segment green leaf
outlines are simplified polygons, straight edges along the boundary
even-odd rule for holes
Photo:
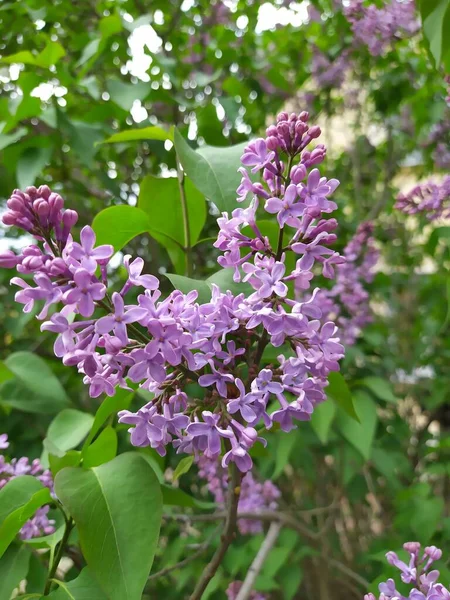
[[[52,414],[58,412],[67,406],[69,400],[61,384],[43,359],[33,353],[25,351],[20,351],[10,355],[4,362],[8,369],[16,376],[19,381],[15,380],[7,381],[0,389],[2,403],[27,412],[35,412]]]
[[[151,88],[149,83],[140,82],[135,84],[129,83],[125,83],[118,79],[114,78],[111,78],[106,80],[106,87],[110,95],[113,102],[125,110],[130,112],[135,100],[144,100],[149,95]]]
[[[48,459],[43,462],[48,462],[51,471],[53,476],[56,476],[57,473],[64,468],[69,466],[74,467],[79,465],[81,460],[81,452],[74,450],[70,450],[61,456],[52,453],[52,448],[48,445],[46,445],[46,450],[48,453]]]
[[[147,232],[150,228],[150,223],[147,214],[139,208],[130,206],[123,205],[110,207],[99,212],[95,217],[93,221],[92,226],[97,237],[96,245],[107,244],[111,244],[116,252],[120,250],[131,240],[137,236]]]
[[[235,282],[233,279],[234,269],[230,268],[224,268],[226,269],[221,269],[209,277],[205,280],[209,287],[213,284],[217,285],[223,293],[230,291],[235,295],[242,293],[247,296],[254,292],[254,290],[249,283]]]
[[[90,470],[70,468],[60,471],[55,479],[55,492],[74,519],[77,526],[82,550],[88,565],[110,600],[140,600],[153,560],[159,535],[162,507],[162,498],[159,483],[149,464],[138,453],[126,453],[105,464]]]
[[[95,467],[110,461],[117,455],[117,432],[111,427],[106,427],[92,444],[83,450],[83,467],[88,468]]]
[[[1,63],[11,64],[15,64],[20,63],[34,65],[36,64],[36,57],[29,51],[25,50],[8,56],[3,56],[0,60]]]
[[[191,148],[181,135],[179,131],[175,129],[174,139],[176,151],[180,161],[186,173],[198,189],[222,211],[230,211],[237,205],[236,198],[236,191],[241,179],[238,169],[240,165],[240,158],[247,143],[226,147],[204,146],[196,151]]]
[[[82,54],[80,58],[74,67],[79,67],[87,63],[91,58],[95,57],[100,50],[100,46],[101,38],[96,39],[92,40],[84,47]],[[83,71],[83,72],[87,69],[84,69]]]
[[[99,30],[103,38],[108,38],[113,35],[120,32],[122,29],[122,23],[121,19],[117,14],[113,14],[102,18],[99,22]]]
[[[60,450],[64,451],[77,447],[88,434],[94,421],[94,417],[90,414],[73,409],[65,409],[55,417],[48,429],[46,438]]]
[[[150,233],[157,241],[167,248],[170,257],[177,271],[184,272],[184,252],[182,248],[186,247],[187,243],[184,230],[183,211],[180,196],[178,178],[159,178],[148,175],[141,181],[138,205],[148,216],[151,228]],[[185,178],[185,190],[191,247],[198,240],[206,220],[206,205],[205,198],[194,186],[190,180]],[[169,213],[171,218],[166,218]]]
[[[158,140],[165,141],[166,139],[173,140],[173,131],[172,129],[168,131],[158,126],[152,126],[148,127],[144,127],[139,129],[131,129],[114,134],[102,142],[105,143],[121,143],[134,141],[153,140]]]
[[[449,34],[448,36],[450,21],[450,0],[421,0],[420,5],[424,33],[429,43],[430,51],[435,61],[436,67],[438,67],[450,48]]]
[[[14,378],[14,374],[6,365],[3,361],[0,361],[0,384],[1,384],[9,380]]]
[[[338,428],[347,441],[355,447],[367,461],[370,459],[374,437],[378,420],[376,405],[371,396],[360,390],[355,393],[355,409],[360,422],[359,423],[341,410],[337,417],[337,424]]]
[[[42,52],[37,56],[35,60],[35,64],[40,67],[47,68],[57,64],[60,59],[65,56],[66,53],[64,49],[61,44],[55,41],[50,41]]]
[[[288,463],[296,442],[298,438],[295,431],[289,434],[282,432],[282,435],[278,437],[278,442],[276,448],[276,454],[275,467],[274,472],[271,479],[277,479],[282,473],[284,469]]]
[[[15,133],[7,134],[0,134],[0,151],[16,142],[27,134],[27,129],[22,127],[18,129]]]
[[[325,389],[327,396],[333,399],[349,416],[357,421],[359,420],[354,405],[350,390],[343,376],[337,372],[333,372],[329,374],[328,379],[329,384]]]
[[[165,273],[166,277],[170,280],[175,289],[177,289],[186,294],[193,290],[198,290],[198,303],[207,303],[211,298],[211,290],[209,286],[205,281],[196,280],[183,276],[169,273]]]
[[[52,498],[48,489],[43,486],[39,480],[31,476],[21,476],[9,481],[0,491],[0,558],[8,547],[27,520],[33,516],[37,509],[46,504],[52,502]]]
[[[164,505],[175,506],[179,506],[191,508],[199,508],[207,510],[216,507],[215,503],[198,500],[181,489],[164,484],[162,484],[161,488]]]
[[[173,475],[173,479],[175,480],[179,479],[182,475],[188,472],[192,466],[194,461],[194,456],[192,455],[181,459],[176,468]]]
[[[18,587],[21,581],[25,579],[28,571],[31,552],[25,545],[12,546],[11,545],[0,560],[0,598],[7,600],[11,598],[13,590]]]
[[[329,437],[330,429],[336,414],[337,407],[335,403],[328,400],[328,401],[318,404],[314,409],[311,420],[311,425],[322,443],[323,444],[327,444]]]
[[[109,600],[99,585],[91,571],[86,567],[81,572],[76,579],[66,582],[56,580],[60,588],[48,595],[48,600]]]
[[[23,189],[34,184],[36,178],[48,163],[52,153],[52,148],[46,147],[28,147],[20,157],[17,163],[16,172],[17,181],[19,188]]]
[[[387,402],[395,403],[399,400],[394,394],[390,382],[385,379],[379,377],[373,376],[369,376],[356,383],[360,383],[367,387],[376,397]]]
[[[32,538],[25,540],[24,539],[24,543],[34,548],[39,549],[55,549],[57,545],[61,540],[64,534],[65,525],[61,525],[54,533],[49,535],[40,537]]]
[[[92,427],[83,447],[83,451],[90,444],[102,426],[111,415],[117,414],[120,410],[124,410],[128,409],[131,403],[134,393],[120,388],[116,390],[115,396],[109,397],[108,395],[97,410]]]

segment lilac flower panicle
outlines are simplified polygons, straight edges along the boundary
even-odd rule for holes
[[[409,215],[424,213],[429,220],[435,220],[441,218],[448,218],[450,215],[450,175],[446,175],[440,183],[433,182],[431,180],[424,184],[416,186],[406,194],[398,194],[395,208]]]
[[[430,568],[435,561],[441,559],[442,555],[442,551],[434,546],[426,546],[421,553],[421,544],[417,542],[408,542],[403,545],[403,549],[409,554],[409,558],[406,562],[400,559],[396,553],[391,551],[386,554],[386,558],[389,563],[400,570],[400,574],[401,581],[411,587],[407,596],[403,595],[397,590],[395,581],[392,578],[378,585],[380,593],[379,600],[450,600],[450,591],[442,584],[437,581],[440,574],[438,570],[430,570]],[[377,600],[377,598],[373,593],[369,593],[364,596],[364,600]]]
[[[361,0],[352,0],[344,9],[344,13],[351,24],[354,36],[359,43],[368,47],[370,53],[374,56],[382,55],[387,51],[390,45],[399,39],[408,38],[420,29],[420,23],[417,14],[414,0],[392,0],[384,2],[383,6],[379,8],[373,3],[369,4]]]
[[[309,113],[289,114],[282,112],[264,137],[250,142],[243,152],[238,202],[250,198],[250,204],[221,215],[216,246],[220,251],[219,265],[232,269],[235,282],[246,281],[254,291],[247,297],[212,286],[211,300],[199,304],[196,290],[184,295],[179,289],[163,298],[157,277],[143,274],[143,259],[124,257],[127,280],[120,291],[108,290],[107,266],[114,249],[108,245],[96,246],[95,232],[88,226],[82,228],[79,242],[74,239],[71,229],[78,219],[75,211],[64,209],[63,199],[45,186],[13,192],[3,223],[25,228],[37,241],[17,255],[9,251],[0,256],[0,265],[28,276],[27,280],[15,276],[11,282],[20,288],[15,298],[29,312],[37,303],[43,307],[37,318],[44,320],[41,329],[57,334],[54,350],[66,366],[76,366],[92,396],[113,395],[118,386],[129,390],[130,381],[153,393],[153,399],[135,413],[120,411],[119,421],[130,426],[131,443],[139,447],[150,446],[163,456],[169,443],[182,452],[222,461],[223,468],[234,462],[243,473],[252,469],[250,450],[255,443],[266,443],[257,433],[278,423],[285,432],[296,427],[296,421],[309,420],[316,404],[324,401],[328,374],[337,369],[344,352],[331,317],[324,319],[319,288],[301,302],[289,297],[292,286],[308,293],[318,272],[331,279],[346,260],[330,247],[335,241],[336,220],[328,217],[338,206],[330,199],[339,182],[320,173],[327,149],[315,141],[322,134],[319,127],[309,124]],[[279,227],[278,240],[274,246],[257,224],[266,212],[275,216]],[[281,348],[278,358],[267,369],[261,364],[266,345]],[[198,384],[198,397],[187,397],[185,390],[188,383]],[[289,253],[297,259],[295,269],[286,267]],[[289,357],[280,352],[283,345],[291,349]]]
[[[53,493],[53,479],[50,471],[44,469],[38,459],[33,460],[31,463],[27,457],[23,457],[18,459],[14,458],[8,462],[4,455],[0,452],[0,490],[10,481],[20,476],[27,475],[36,477],[39,481]],[[24,524],[20,531],[20,536],[23,540],[48,535],[54,532],[55,521],[48,518],[48,513],[51,508],[47,505],[40,508],[36,511],[35,515]],[[0,450],[6,450],[9,446],[8,438],[7,434],[0,434]]]

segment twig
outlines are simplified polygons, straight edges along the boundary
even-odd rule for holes
[[[188,277],[192,277],[192,253],[190,229],[189,217],[187,199],[186,195],[184,173],[179,160],[178,155],[176,155],[177,175],[180,197],[182,212],[184,236],[184,245],[186,268],[185,273]]]
[[[318,534],[308,528],[293,516],[287,513],[272,511],[271,510],[256,512],[238,512],[237,519],[259,520],[265,522],[278,522],[283,525],[296,531],[302,536],[312,540],[318,540]],[[166,518],[182,521],[201,522],[210,522],[225,519],[228,514],[224,511],[202,515],[165,515]]]
[[[340,571],[345,574],[351,579],[360,584],[366,591],[370,587],[370,583],[365,579],[357,573],[353,571],[348,567],[344,564],[332,558],[328,559],[329,564],[333,566]]]
[[[270,551],[277,540],[281,527],[281,523],[277,522],[272,522],[270,526],[267,534],[255,558],[248,571],[242,586],[235,600],[248,600],[253,588],[256,579],[259,574]]]
[[[237,523],[237,510],[240,493],[241,475],[234,462],[230,466],[229,489],[228,491],[227,508],[225,524],[221,538],[221,542],[212,559],[203,572],[189,600],[200,600],[206,588],[211,580],[214,576],[233,540]]]
[[[74,526],[74,522],[70,518],[66,518],[66,523],[64,533],[60,543],[53,561],[50,567],[44,590],[44,596],[48,596],[51,590],[52,583],[58,567],[61,560],[67,543],[71,532]]]
[[[199,546],[199,547],[193,554],[179,562],[174,565],[165,568],[153,574],[148,578],[147,582],[146,591],[148,591],[148,583],[156,579],[164,576],[174,571],[182,568],[194,561],[202,555],[209,547],[212,541],[217,534],[218,530],[216,529],[212,535]]]

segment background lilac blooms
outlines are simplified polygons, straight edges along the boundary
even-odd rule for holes
[[[389,579],[383,583],[379,584],[379,600],[448,600],[450,596],[450,590],[438,581],[440,574],[438,570],[429,570],[433,563],[442,558],[442,551],[434,546],[427,546],[421,552],[421,545],[417,542],[406,542],[403,547],[409,555],[409,559],[405,562],[399,558],[397,554],[391,551],[386,554],[387,561],[401,571],[400,580],[410,588],[406,595],[397,590],[395,580]],[[376,600],[376,595],[369,593],[364,596],[364,600]]]
[[[29,312],[37,301],[44,301],[44,308],[37,317],[45,320],[51,306],[62,303],[62,308],[43,323],[42,328],[56,333],[55,352],[67,366],[77,366],[92,396],[113,395],[117,386],[127,388],[129,379],[153,394],[154,398],[136,413],[121,411],[118,421],[130,425],[131,441],[135,446],[150,446],[163,455],[171,442],[178,452],[201,454],[214,461],[223,455],[223,467],[233,461],[243,473],[252,468],[251,447],[257,442],[266,444],[255,428],[270,428],[275,423],[286,432],[296,427],[295,421],[309,420],[316,404],[324,400],[328,372],[338,370],[343,351],[334,321],[324,319],[318,287],[307,300],[299,301],[289,298],[289,284],[307,291],[317,271],[331,279],[346,260],[329,247],[335,240],[336,219],[325,218],[338,207],[330,198],[339,182],[323,176],[319,169],[327,151],[322,144],[306,149],[320,134],[320,127],[308,125],[308,113],[296,114],[281,113],[265,137],[247,144],[241,162],[261,179],[255,184],[243,168],[238,200],[247,204],[219,217],[219,235],[214,245],[220,250],[219,264],[234,271],[234,280],[248,282],[254,291],[247,298],[212,286],[211,301],[199,305],[196,290],[186,294],[176,290],[163,299],[155,277],[142,274],[143,260],[125,258],[128,279],[120,292],[108,292],[106,266],[113,253],[112,246],[95,247],[95,234],[89,226],[83,227],[78,244],[69,231],[77,219],[75,211],[64,210],[62,198],[44,186],[13,192],[3,222],[26,229],[39,241],[16,257],[9,252],[1,257],[2,265],[33,276],[34,286],[15,276],[11,282],[21,288],[15,297]],[[270,240],[257,225],[264,211],[276,215],[279,227],[276,240]],[[264,351],[268,344],[280,349],[277,359],[264,368]],[[126,295],[132,288],[139,288],[136,305],[127,303]],[[197,392],[188,397],[184,390],[189,383],[197,384]],[[294,257],[295,269],[287,267],[287,255]],[[85,318],[70,322],[71,313]]]
[[[440,183],[435,182],[431,180],[423,184],[417,185],[407,193],[398,195],[395,207],[409,215],[424,213],[429,220],[434,220],[440,218],[448,218],[450,215],[450,175],[446,175]]]
[[[49,470],[44,469],[39,460],[35,459],[30,463],[28,457],[14,458],[9,461],[3,452],[0,455],[0,490],[11,480],[24,475],[34,476],[46,487],[53,492],[53,479]],[[33,517],[24,524],[20,531],[20,538],[25,539],[48,535],[54,532],[55,521],[48,518],[48,513],[51,508],[47,505],[38,509]],[[0,451],[8,450],[9,445],[7,434],[0,434]]]

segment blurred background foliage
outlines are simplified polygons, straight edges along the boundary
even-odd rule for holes
[[[282,491],[281,507],[293,515],[298,528],[285,528],[257,581],[257,589],[272,598],[320,600],[362,597],[367,583],[372,588],[392,574],[384,563],[384,552],[411,538],[448,549],[450,536],[450,278],[450,231],[446,222],[429,222],[423,217],[407,217],[393,209],[396,194],[433,175],[437,179],[450,168],[449,138],[450,124],[442,67],[431,57],[429,44],[420,31],[395,40],[382,55],[373,57],[364,45],[357,45],[339,0],[283,1],[135,0],[71,1],[25,0],[0,4],[0,20],[3,38],[0,48],[0,208],[15,187],[47,183],[80,213],[80,228],[106,207],[137,204],[149,216],[149,232],[130,240],[123,251],[144,257],[147,272],[161,275],[166,291],[172,287],[164,272],[184,273],[176,243],[176,210],[172,208],[176,185],[175,156],[170,139],[147,139],[144,132],[134,141],[107,142],[116,132],[176,124],[194,147],[208,145],[226,148],[260,134],[280,110],[309,110],[323,131],[328,148],[326,175],[342,181],[334,197],[339,206],[339,249],[343,248],[361,222],[372,219],[381,256],[370,292],[373,321],[346,355],[334,394],[352,396],[361,423],[353,422],[331,401],[290,435],[270,434],[269,450],[256,457],[256,472],[262,479],[272,479]],[[23,315],[15,304],[8,271],[0,269],[0,355],[15,375],[0,386],[0,431],[9,433],[12,455],[40,456],[50,422],[67,406],[93,414],[99,403],[89,398],[80,376],[53,356],[51,333],[41,333],[33,314]],[[187,519],[165,519],[154,571],[176,563],[213,532],[216,525]],[[166,512],[197,513],[197,500],[211,500],[193,468],[173,482],[178,457],[171,454],[164,458],[148,454],[162,478],[182,491]],[[264,535],[239,536],[204,597],[221,599],[230,579],[242,579]],[[216,272],[216,254],[209,239],[216,234],[217,209],[211,205],[198,219],[197,243],[192,249],[197,280]],[[148,598],[182,598],[203,569],[204,557],[200,557],[187,568],[149,582]],[[21,245],[16,233],[1,229],[0,249]],[[119,449],[128,448],[127,433],[119,427]],[[450,581],[449,565],[441,569],[443,582]],[[149,176],[166,178],[164,184],[152,185]],[[138,392],[133,401],[136,407],[145,402]]]

